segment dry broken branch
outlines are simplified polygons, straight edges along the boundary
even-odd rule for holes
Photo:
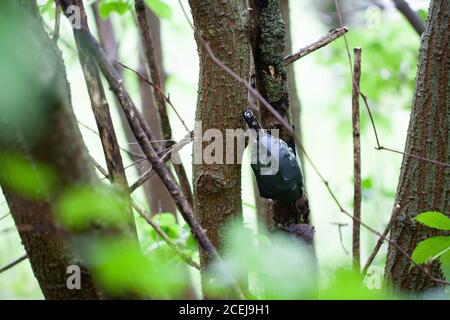
[[[353,223],[353,237],[352,241],[353,263],[353,268],[356,272],[360,273],[360,258],[361,254],[360,245],[360,225],[357,221],[361,219],[361,202],[362,198],[361,189],[361,150],[360,127],[359,93],[360,89],[361,67],[361,48],[355,48],[354,53],[355,57],[354,61],[352,95],[352,116],[353,138],[354,175],[354,195],[353,208],[354,206],[353,216],[355,219]]]
[[[325,46],[344,35],[344,34],[348,32],[348,28],[344,26],[340,28],[330,30],[328,34],[322,37],[313,43],[299,50],[299,51],[284,58],[284,63],[286,66],[317,50]]]

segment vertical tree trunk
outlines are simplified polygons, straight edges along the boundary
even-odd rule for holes
[[[11,129],[0,137],[0,152],[4,155],[10,153],[20,153],[32,163],[40,163],[50,166],[58,175],[58,184],[55,193],[76,184],[92,183],[96,178],[91,166],[71,107],[69,85],[66,78],[64,65],[60,51],[50,39],[44,29],[35,1],[2,1],[0,12],[0,20],[16,24],[14,29],[11,24],[8,30],[2,27],[0,38],[10,36],[13,32],[16,40],[15,46],[11,48],[6,44],[3,52],[15,57],[20,89],[25,94],[38,95],[41,99],[28,99],[25,105],[20,105],[21,111],[15,113],[9,118],[7,113],[19,110],[11,110],[14,106],[3,105],[4,101],[0,101],[0,105],[4,108],[0,115],[1,126]],[[16,190],[6,181],[2,180],[2,188],[32,267],[44,295],[48,299],[98,299],[99,295],[87,270],[82,267],[81,290],[70,290],[66,283],[68,277],[67,270],[69,265],[83,265],[69,247],[65,236],[54,222],[53,211],[53,201],[57,194],[51,193],[40,199],[28,198]],[[22,112],[39,112],[40,118],[33,119],[36,126],[30,127],[20,120]],[[5,172],[4,166],[10,164],[0,161],[0,170],[14,180],[20,178],[11,172]],[[20,73],[29,68],[36,72],[29,77],[22,77]],[[5,80],[0,76],[1,87],[8,90]],[[6,94],[0,88],[0,97]]]
[[[285,51],[285,24],[281,15],[279,4],[278,0],[253,0],[254,17],[255,23],[252,35],[252,42],[255,65],[256,84],[259,91],[274,108],[289,124],[291,120],[288,78],[287,71],[283,62]],[[284,229],[291,229],[293,225],[304,224],[304,227],[311,230],[310,235],[312,235],[312,228],[305,225],[309,224],[309,215],[310,211],[307,197],[305,192],[301,197],[292,203],[284,203],[280,201],[274,201],[273,214],[275,226]],[[288,145],[294,145],[294,136],[278,120],[270,111],[265,108],[261,108],[260,113],[263,127],[267,129],[278,129],[280,138],[285,141]]]
[[[242,15],[246,9],[244,2],[239,0],[223,1],[208,0],[204,1],[196,0],[189,0],[197,33],[197,40],[200,63],[200,71],[196,120],[201,121],[202,133],[211,128],[219,129],[225,138],[225,129],[243,128],[244,124],[241,114],[248,104],[247,97],[247,90],[232,78],[211,60],[199,36],[205,40],[219,59],[244,79],[248,77],[249,67],[250,49]],[[241,164],[207,164],[203,163],[193,165],[195,205],[195,211],[208,236],[216,247],[223,249],[225,244],[221,234],[222,229],[230,222],[241,218],[242,211],[241,196]],[[206,144],[196,139],[194,143],[194,154],[199,143],[202,151]],[[204,269],[208,263],[206,255],[202,253],[200,259]],[[223,150],[226,150],[224,141]]]
[[[450,43],[450,2],[446,0],[432,0],[430,5],[429,16],[426,28],[421,40],[419,66],[413,103],[405,150],[405,154],[412,154],[450,164]],[[433,230],[416,222],[413,218],[418,214],[425,211],[438,211],[450,217],[450,168],[406,156],[404,155],[393,214],[397,214],[391,232],[391,239],[401,246],[410,254],[420,241],[436,234]],[[411,262],[393,246],[389,245],[386,267],[386,278],[395,289],[419,292],[437,285],[422,272],[416,268],[411,268]],[[433,263],[429,272],[436,277],[442,277],[438,263]]]
[[[292,121],[294,128],[294,132],[299,141],[302,141],[301,118],[301,105],[297,90],[296,78],[293,64],[286,67],[288,88],[289,92],[289,101],[292,117]],[[282,17],[286,25],[285,46],[284,56],[292,55],[292,34],[290,16],[289,0],[279,0],[279,6]],[[272,211],[269,206],[268,200],[260,197],[256,182],[254,182],[254,187],[256,204],[258,215],[262,222],[266,224],[270,229],[273,225],[273,220]],[[303,168],[304,166],[304,159],[301,150],[297,150]]]

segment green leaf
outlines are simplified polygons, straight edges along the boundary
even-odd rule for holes
[[[172,11],[169,5],[168,5],[164,2],[160,0],[145,0],[146,3],[157,16],[163,19],[170,19],[172,14]]]
[[[101,17],[103,18],[107,18],[111,13],[115,12],[121,15],[122,15],[127,12],[129,6],[127,2],[122,0],[118,0],[116,1],[102,1],[99,6],[99,12]]]
[[[419,9],[417,12],[418,15],[423,22],[427,22],[426,21],[428,17],[428,11],[424,9]]]
[[[158,224],[159,224],[160,228],[172,239],[178,239],[180,235],[181,230],[179,225],[178,224],[174,215],[175,214],[169,213],[158,213],[153,217],[153,221]],[[155,241],[159,239],[159,236],[154,229],[150,229],[150,234],[151,238]]]
[[[450,249],[450,236],[437,236],[425,240],[419,243],[415,249],[412,254],[412,258],[414,262],[418,264],[422,264],[427,263],[437,258],[443,254]]]
[[[365,190],[372,189],[373,187],[373,182],[371,178],[369,176],[368,178],[364,178],[361,183],[362,183],[362,188]]]
[[[448,250],[442,254],[439,259],[441,264],[441,269],[447,281],[450,281],[450,250]]]
[[[425,212],[420,214],[416,216],[416,220],[427,226],[441,230],[450,230],[450,219],[445,215],[439,212],[429,211],[431,212]]]

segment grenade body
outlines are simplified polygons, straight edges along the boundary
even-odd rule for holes
[[[283,140],[264,132],[259,125],[251,110],[244,111],[244,118],[251,129],[255,129],[258,133],[254,142],[252,153],[252,168],[258,185],[258,189],[261,197],[286,202],[292,202],[302,196],[303,192],[303,177],[301,169],[293,148],[289,147]]]

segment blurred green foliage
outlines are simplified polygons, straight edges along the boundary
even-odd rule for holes
[[[7,186],[13,191],[26,197],[35,200],[44,199],[49,196],[50,192],[55,188],[57,180],[57,176],[53,169],[46,165],[29,159],[19,154],[0,154],[0,182],[3,186]]]
[[[98,184],[100,185],[82,186],[66,191],[58,201],[57,206],[58,218],[65,227],[71,230],[82,230],[92,224],[104,226],[117,227],[126,225],[127,221],[127,216],[128,204],[124,196],[114,187]]]
[[[382,13],[382,25],[377,28],[362,26],[350,27],[347,37],[350,49],[357,47],[362,47],[362,67],[361,90],[368,98],[375,120],[378,129],[389,129],[392,124],[390,118],[393,108],[404,108],[409,109],[412,103],[413,92],[417,67],[419,43],[420,39],[413,29],[408,27],[404,20],[396,20],[388,18],[386,13]],[[351,78],[347,53],[344,41],[340,40],[327,47],[320,56],[319,62],[333,67],[342,81],[337,84],[340,89],[340,97],[329,107],[334,116],[342,115],[341,106],[348,104],[343,101],[351,96]],[[371,130],[369,119],[363,103],[361,100],[361,129]],[[346,113],[338,124],[339,128],[350,128],[351,118]]]
[[[114,238],[106,239],[96,240],[89,249],[90,253],[89,262],[94,273],[101,285],[109,294],[118,296],[126,294],[136,294],[136,296],[162,299],[176,296],[186,288],[188,284],[187,272],[183,272],[182,265],[171,259],[174,253],[168,254],[166,250],[153,250],[144,256],[137,244],[126,239],[121,239]]]
[[[125,13],[126,13],[129,8],[130,3],[126,0],[102,0],[99,5],[99,12],[102,18],[107,18],[110,14],[114,12],[119,14],[121,15]]]
[[[102,18],[107,18],[110,14],[115,13],[122,15],[128,11],[133,8],[134,1],[128,0],[101,0],[99,6],[99,11]],[[169,5],[165,2],[161,0],[145,0],[145,2],[150,9],[160,18],[165,19],[171,19],[172,11]]]

